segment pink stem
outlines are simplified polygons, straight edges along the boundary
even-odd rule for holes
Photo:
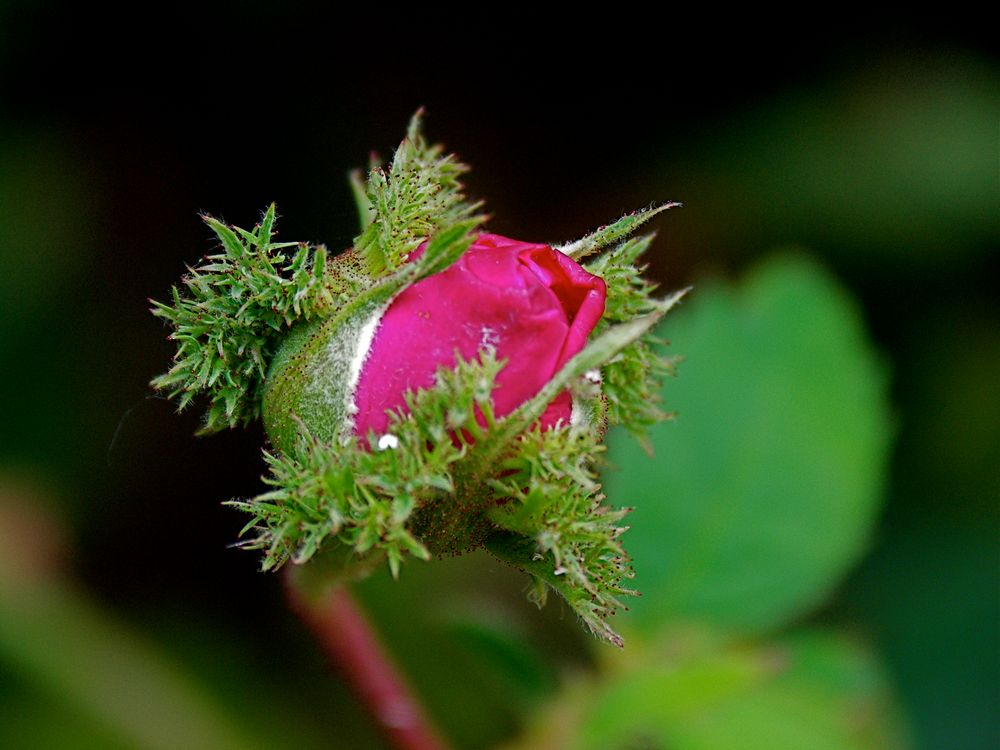
[[[447,745],[432,724],[382,645],[360,606],[345,586],[334,587],[320,601],[313,600],[297,586],[289,575],[286,579],[286,590],[291,607],[317,639],[328,658],[342,673],[373,717],[390,745],[397,750],[447,750]]]

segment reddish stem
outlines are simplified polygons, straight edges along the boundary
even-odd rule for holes
[[[332,587],[320,600],[313,599],[299,588],[289,575],[286,579],[286,591],[292,609],[317,639],[328,658],[343,674],[374,719],[390,745],[397,750],[447,750],[448,746],[434,727],[381,643],[360,606],[345,586]]]

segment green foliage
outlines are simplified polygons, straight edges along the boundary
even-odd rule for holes
[[[627,528],[620,523],[628,511],[607,507],[593,465],[603,449],[593,429],[569,427],[564,429],[532,430],[519,438],[516,452],[501,464],[502,474],[489,482],[499,503],[489,516],[499,527],[513,533],[498,535],[488,541],[488,549],[502,559],[514,561],[534,575],[537,583],[536,594],[539,605],[544,604],[547,585],[557,590],[595,634],[620,646],[623,640],[607,625],[607,619],[624,606],[618,597],[636,593],[623,587],[624,580],[632,577],[630,562],[618,538]]]
[[[603,388],[608,404],[608,420],[613,425],[623,424],[649,451],[646,430],[671,416],[660,408],[662,381],[666,376],[674,374],[675,359],[659,354],[664,343],[652,333],[647,333],[602,367]],[[651,311],[657,303],[651,296],[657,286],[643,277],[646,266],[639,263],[654,236],[647,235],[626,240],[585,265],[589,272],[604,279],[608,293],[605,313],[597,331],[602,330],[612,322],[627,321]],[[661,210],[676,204],[666,204]]]
[[[428,145],[421,132],[422,111],[418,111],[411,121],[406,138],[401,143],[388,170],[376,165],[370,172],[366,186],[362,187],[357,177],[352,180],[363,231],[355,240],[354,247],[360,254],[370,275],[375,278],[398,269],[422,241],[450,225],[473,218],[481,204],[467,202],[460,178],[469,169],[452,155],[443,155],[443,146]]]
[[[620,469],[605,476],[609,496],[627,496],[636,508],[628,544],[637,570],[636,584],[645,594],[630,613],[635,624],[647,630],[678,619],[695,619],[744,632],[779,626],[821,601],[865,547],[879,502],[891,431],[883,371],[865,336],[858,311],[824,269],[796,257],[779,257],[757,268],[737,289],[705,283],[691,304],[663,330],[685,353],[683,376],[671,381],[671,402],[680,410],[678,422],[651,430],[650,438],[658,459],[654,462],[611,436],[608,461]]]
[[[457,493],[453,465],[465,455],[470,441],[484,438],[487,427],[493,424],[491,395],[496,375],[503,365],[485,350],[479,363],[459,361],[455,369],[440,368],[434,388],[406,394],[407,411],[393,414],[387,435],[369,434],[365,440],[318,441],[300,424],[301,436],[296,448],[281,454],[265,454],[272,474],[264,480],[276,489],[246,502],[231,503],[254,516],[243,532],[256,528],[257,536],[243,543],[245,548],[265,550],[263,570],[275,569],[288,560],[298,564],[309,561],[328,538],[335,537],[361,557],[375,550],[385,555],[395,577],[406,554],[429,559],[429,550],[409,532],[408,523],[416,510]],[[479,424],[477,414],[484,418],[486,427]]]
[[[551,725],[558,723],[565,733],[562,747],[572,750],[624,750],[637,747],[712,750],[743,748],[747,750],[895,750],[906,746],[906,739],[883,672],[871,654],[853,641],[822,631],[807,631],[764,644],[734,645],[700,633],[672,631],[663,635],[670,647],[647,647],[627,667],[566,695],[552,708],[535,736],[513,746],[522,750],[551,747]]]
[[[175,286],[172,291],[172,305],[154,301],[152,312],[170,323],[174,330],[169,337],[179,345],[170,371],[152,380],[152,385],[179,400],[179,408],[184,409],[196,394],[205,390],[211,399],[203,430],[207,433],[249,422],[260,415],[264,375],[283,334],[296,320],[313,318],[333,305],[333,298],[325,286],[326,250],[303,243],[272,243],[276,207],[272,203],[253,232],[228,226],[209,216],[203,217],[221,242],[222,252],[208,256],[182,280],[183,291]]]
[[[621,240],[625,239],[643,224],[663,211],[680,206],[679,202],[669,202],[657,206],[640,210],[627,214],[609,225],[605,225],[581,239],[560,247],[556,248],[575,260],[579,260]]]
[[[0,575],[0,662],[5,676],[26,677],[43,697],[41,715],[9,714],[0,700],[0,739],[6,747],[190,748],[194,750],[225,750],[276,745],[262,743],[241,717],[225,709],[216,697],[206,691],[193,670],[178,667],[175,654],[165,653],[159,640],[147,638],[118,615],[69,583],[29,570],[34,561],[9,556]],[[20,528],[0,516],[0,536],[9,554],[11,538],[2,535]],[[80,734],[64,736],[64,719]],[[31,718],[54,723],[54,728],[40,727]],[[6,679],[0,682],[0,697],[4,697]],[[6,743],[20,734],[25,742]]]
[[[719,128],[710,140],[702,141],[683,158],[679,147],[670,159],[653,168],[685,175],[685,194],[698,203],[699,217],[681,230],[720,257],[742,255],[751,248],[761,248],[792,239],[836,260],[839,269],[864,280],[863,289],[884,281],[886,295],[898,294],[897,289],[926,284],[921,293],[934,296],[938,306],[945,295],[937,283],[958,269],[992,268],[1000,235],[999,190],[996,165],[997,125],[1000,120],[1000,74],[995,54],[911,51],[891,63],[874,55],[843,77],[827,79],[822,86],[774,97]],[[848,106],[848,102],[866,102],[865,106]],[[993,300],[994,283],[986,293]]]

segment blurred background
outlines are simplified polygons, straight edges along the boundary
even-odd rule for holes
[[[611,502],[636,506],[626,539],[644,596],[617,622],[628,642],[623,652],[592,640],[557,600],[538,612],[526,599],[526,579],[483,554],[407,566],[398,584],[379,573],[358,591],[430,712],[456,747],[719,748],[1000,748],[1000,261],[1000,63],[989,24],[870,16],[818,29],[765,19],[574,17],[553,28],[531,14],[506,18],[477,8],[460,27],[417,11],[389,18],[355,11],[326,19],[291,2],[282,9],[258,3],[150,13],[75,11],[55,3],[2,0],[0,4],[0,543],[0,748],[382,747],[361,708],[284,605],[280,576],[258,574],[255,554],[229,548],[245,519],[220,502],[261,491],[260,428],[195,439],[197,409],[178,415],[146,385],[172,357],[166,329],[147,311],[211,245],[201,210],[247,228],[276,200],[281,238],[348,248],[357,229],[346,173],[375,150],[388,159],[417,106],[427,107],[426,130],[473,166],[468,191],[487,200],[492,231],[526,240],[568,242],[632,209],[667,199],[685,203],[656,220],[650,273],[668,289],[695,284],[688,302],[660,330],[683,361],[663,396],[678,418],[652,433],[653,460],[626,436],[611,435],[606,483]]]

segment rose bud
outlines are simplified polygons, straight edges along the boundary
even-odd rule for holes
[[[405,560],[483,548],[534,576],[539,603],[549,588],[558,591],[597,635],[621,643],[606,621],[620,606],[632,568],[620,541],[626,509],[606,505],[597,474],[605,428],[620,423],[641,438],[645,428],[668,415],[658,409],[659,378],[670,371],[651,328],[682,295],[656,300],[638,262],[652,237],[627,238],[639,225],[674,203],[628,215],[561,249],[482,232],[478,204],[466,201],[458,177],[466,168],[422,139],[417,117],[388,169],[373,167],[366,182],[353,178],[362,230],[350,250],[330,259],[322,246],[273,242],[274,205],[251,232],[205,217],[223,247],[189,272],[170,304],[154,303],[154,313],[170,321],[178,350],[172,369],[152,382],[185,405],[199,392],[210,397],[205,433],[262,418],[272,449],[266,453],[271,491],[233,505],[252,515],[242,547],[264,550],[263,570],[323,558],[319,575],[341,579],[362,576],[386,561],[395,576]]]
[[[454,264],[403,289],[390,303],[347,333],[332,326],[307,338],[292,338],[276,358],[265,397],[265,424],[273,443],[280,447],[294,429],[294,415],[324,436],[339,421],[338,435],[354,434],[365,439],[371,430],[377,437],[387,433],[390,413],[405,408],[404,394],[433,386],[438,368],[455,366],[455,354],[472,361],[486,347],[506,364],[497,377],[493,399],[494,416],[503,417],[537,393],[568,360],[581,351],[605,309],[606,284],[567,256],[544,244],[524,242],[482,232]],[[570,423],[573,399],[565,390],[550,403],[538,422],[544,427]],[[337,358],[316,357],[306,366],[298,348],[302,339],[315,351],[338,349]],[[340,349],[347,343],[353,367],[345,372]],[[421,258],[426,242],[411,255],[411,261]]]
[[[379,436],[387,432],[390,410],[405,409],[404,393],[432,387],[439,367],[454,367],[456,351],[463,359],[473,360],[484,347],[494,348],[497,358],[507,362],[497,377],[493,395],[494,415],[502,417],[536,394],[571,357],[581,351],[604,310],[606,284],[563,254],[543,244],[522,242],[483,232],[452,267],[405,288],[378,319],[371,339],[360,341],[355,357],[364,361],[353,389],[353,431],[362,438],[371,430]],[[571,395],[565,390],[549,406],[540,419],[542,426],[569,423],[571,416]]]

